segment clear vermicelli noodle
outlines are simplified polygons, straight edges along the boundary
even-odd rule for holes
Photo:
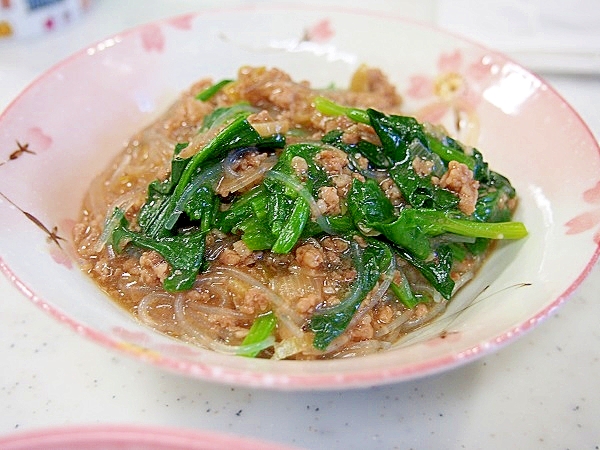
[[[403,115],[401,98],[381,70],[364,66],[356,71],[349,89],[316,89],[305,81],[295,81],[283,70],[242,66],[234,80],[200,80],[189,88],[160,118],[133,136],[111,165],[92,182],[73,234],[82,267],[114,300],[145,325],[180,340],[225,354],[276,359],[319,359],[355,357],[386,350],[408,333],[440,316],[457,290],[473,278],[498,239],[520,239],[528,233],[522,223],[511,221],[518,199],[508,179],[490,169],[478,150],[461,144],[436,125],[418,123],[411,115]]]

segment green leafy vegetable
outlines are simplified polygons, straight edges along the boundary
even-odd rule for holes
[[[432,135],[426,135],[426,145],[431,151],[441,157],[445,162],[453,161],[457,161],[466,165],[470,169],[475,169],[475,159],[466,155],[461,147],[447,145]]]
[[[190,289],[204,261],[205,237],[219,219],[223,224],[223,218],[219,217],[219,201],[214,191],[214,186],[221,173],[220,159],[224,158],[230,151],[246,147],[277,148],[285,145],[285,138],[279,135],[267,137],[261,137],[245,118],[249,113],[246,107],[235,106],[227,110],[223,109],[209,118],[208,127],[217,126],[221,121],[226,123],[221,131],[202,148],[189,158],[180,158],[181,153],[190,143],[179,143],[175,148],[169,177],[164,181],[155,181],[149,184],[148,198],[138,214],[139,232],[131,230],[123,214],[118,225],[112,232],[112,244],[120,251],[127,243],[145,249],[158,251],[171,266],[171,273],[164,283],[165,290],[177,291]],[[242,208],[235,217],[237,227],[245,226],[246,230],[254,229],[253,239],[249,239],[252,248],[270,248],[274,242],[273,237],[261,232],[262,228],[256,224],[247,222],[246,211]]]
[[[421,301],[416,297],[411,288],[408,279],[404,276],[402,276],[400,284],[392,283],[390,284],[390,288],[396,296],[407,308],[412,309]]]
[[[317,97],[315,101],[315,107],[324,114],[333,115],[344,115],[360,123],[368,124],[372,126],[383,144],[383,152],[396,163],[409,163],[409,146],[416,141],[447,162],[454,160],[467,165],[470,169],[474,169],[477,162],[476,157],[467,155],[459,144],[446,136],[443,142],[433,134],[426,132],[422,124],[412,117],[393,115],[387,115],[373,109],[362,110],[343,106],[323,97]]]
[[[456,208],[459,200],[455,194],[436,185],[428,178],[417,175],[412,166],[405,166],[398,164],[389,171],[390,176],[400,190],[404,198],[412,207],[421,208],[421,207],[447,210]]]
[[[229,79],[224,79],[212,85],[196,95],[195,99],[205,102],[209,100],[220,90],[225,86],[233,81]]]
[[[252,113],[259,111],[247,102],[240,102],[231,106],[215,108],[211,113],[206,116],[203,121],[202,126],[199,130],[199,133],[203,133],[222,126],[231,121],[237,117],[247,117]]]
[[[497,239],[521,239],[527,235],[527,231],[523,224],[519,222],[484,223],[462,218],[457,218],[454,214],[436,210],[426,209],[407,208],[403,210],[393,222],[371,224],[372,227],[380,231],[391,241],[404,248],[409,250],[418,257],[424,259],[428,258],[432,252],[430,237],[440,235],[444,233],[452,233],[467,237]]]
[[[415,256],[404,248],[396,247],[397,254],[416,268],[444,298],[449,299],[451,298],[455,283],[451,276],[451,272],[453,257],[451,248],[447,245],[443,245],[438,247],[434,255],[426,260]]]
[[[202,263],[205,249],[205,231],[187,231],[174,236],[170,236],[154,238],[130,230],[129,225],[122,210],[116,208],[113,214],[120,219],[119,224],[112,233],[111,241],[114,248],[120,253],[126,244],[130,243],[141,248],[158,252],[171,265],[171,273],[165,280],[163,284],[164,289],[171,292],[191,289]]]
[[[167,199],[163,200],[154,211],[153,217],[149,217],[145,232],[151,236],[162,236],[167,231],[172,229],[182,212],[181,205],[181,200],[195,175],[204,168],[205,162],[224,158],[232,150],[240,148],[263,145],[272,145],[276,147],[282,146],[284,142],[277,139],[266,139],[260,136],[243,115],[238,115],[212,140],[192,157],[188,161],[178,180],[175,184]]]
[[[376,181],[372,179],[367,179],[364,183],[355,178],[352,182],[348,197],[348,210],[358,228],[371,228],[373,224],[382,223],[393,219],[394,215],[394,210],[390,201],[385,195]]]
[[[350,246],[353,260],[357,273],[355,281],[353,282],[347,295],[338,305],[317,311],[309,320],[309,327],[315,334],[313,344],[316,349],[325,350],[332,341],[343,333],[350,323],[361,303],[367,295],[375,286],[381,275],[389,271],[393,261],[393,255],[389,247],[380,241],[370,239],[366,248],[362,250],[356,241],[350,239]]]
[[[257,317],[250,328],[249,332],[244,339],[241,346],[242,348],[251,346],[256,348],[250,351],[237,353],[241,356],[254,357],[263,349],[261,344],[263,344],[265,348],[273,344],[268,339],[272,334],[275,329],[277,321],[274,313],[272,311]]]
[[[415,140],[419,142],[423,145],[427,145],[427,139],[422,125],[416,119],[412,117],[392,115],[386,115],[373,109],[368,109],[367,112],[371,125],[382,142],[383,148],[386,155],[393,161],[400,164],[409,162],[409,145]]]
[[[325,97],[319,96],[314,99],[314,103],[317,110],[326,115],[338,116],[339,115],[344,115],[360,123],[370,124],[370,119],[368,114],[363,110],[357,108],[347,107],[339,104]]]
[[[521,222],[484,223],[465,218],[459,212],[422,208],[404,208],[395,215],[391,204],[374,180],[368,180],[364,182],[354,179],[351,187],[348,204],[350,213],[359,229],[372,229],[380,232],[389,240],[399,246],[408,250],[421,259],[427,259],[431,254],[433,250],[430,238],[445,233],[451,233],[474,238],[503,239],[519,239],[527,236],[527,230]]]
[[[272,247],[272,251],[276,253],[288,253],[294,246],[297,242],[310,216],[310,208],[305,200],[298,196],[294,202],[294,206],[285,223],[279,231],[279,234],[275,242]]]
[[[333,130],[328,133],[322,138],[322,142],[334,146],[343,150],[351,157],[358,152],[368,159],[371,165],[376,168],[381,169],[389,168],[392,166],[392,162],[383,151],[382,148],[370,142],[362,140],[355,144],[347,144],[342,139],[343,132],[339,130]]]
[[[208,266],[204,256],[207,234],[213,230],[236,235],[251,250],[287,254],[310,236],[337,235],[347,241],[356,275],[340,303],[330,307],[317,307],[305,326],[314,333],[313,347],[323,351],[348,328],[364,300],[383,279],[401,303],[408,309],[431,299],[422,292],[414,291],[404,273],[392,283],[397,261],[412,266],[410,276],[419,274],[446,299],[451,299],[455,286],[452,276],[453,264],[472,255],[481,255],[494,239],[520,239],[528,235],[523,223],[510,221],[516,193],[508,179],[490,169],[477,149],[466,149],[462,144],[409,116],[389,115],[375,110],[346,107],[324,97],[318,97],[313,100],[317,110],[326,115],[344,115],[357,122],[371,126],[379,139],[377,144],[361,139],[351,144],[345,143],[342,130],[330,131],[318,143],[310,140],[310,130],[293,130],[288,133],[297,143],[286,145],[285,135],[261,136],[248,120],[248,116],[260,110],[245,102],[216,109],[205,118],[199,131],[209,141],[201,147],[196,138],[175,146],[168,178],[149,183],[146,203],[139,210],[136,225],[130,226],[123,211],[117,208],[107,222],[112,229],[104,234],[117,252],[123,252],[128,245],[160,253],[172,270],[164,282],[164,289],[171,292],[191,289],[198,273]],[[234,192],[223,198],[216,194],[216,187],[223,174],[224,158],[231,159],[248,149],[267,152],[271,159],[276,154],[277,162],[258,184],[245,192]],[[439,186],[439,178],[446,172],[451,161],[466,164],[479,184],[478,197],[473,215],[468,216],[460,211],[458,194]],[[241,346],[239,354],[253,357],[273,343],[276,324],[275,314],[270,312],[256,318]],[[330,146],[343,150],[351,163],[342,175],[351,177],[350,186],[340,182],[319,163],[317,155]],[[338,193],[341,214],[322,215],[318,202],[323,188]],[[206,101],[232,80],[223,80],[198,94],[197,100]],[[401,195],[401,200],[392,202],[381,186],[382,180],[397,187]],[[368,168],[357,166],[360,154],[368,160]],[[417,157],[427,162],[427,171],[416,164]]]

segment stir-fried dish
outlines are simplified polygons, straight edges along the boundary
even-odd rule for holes
[[[197,82],[160,118],[133,137],[107,170],[92,183],[73,237],[84,268],[112,298],[143,322],[165,334],[218,352],[275,359],[316,359],[363,355],[387,349],[408,333],[439,315],[459,288],[473,277],[497,239],[520,239],[528,233],[522,223],[510,221],[518,199],[508,179],[490,169],[479,151],[448,137],[443,129],[401,114],[401,98],[381,70],[362,67],[354,74],[349,89],[314,89],[306,82],[296,82],[279,69],[242,67],[234,80]]]

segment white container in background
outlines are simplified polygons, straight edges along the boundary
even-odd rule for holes
[[[82,14],[90,8],[94,0],[0,0],[0,40],[43,35],[62,28],[79,19]]]

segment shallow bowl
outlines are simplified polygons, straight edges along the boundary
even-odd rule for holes
[[[191,377],[214,382],[274,389],[343,389],[397,382],[439,372],[470,361],[514,340],[548,316],[576,289],[598,258],[600,237],[600,162],[598,144],[577,114],[549,85],[503,55],[456,36],[388,14],[345,9],[265,6],[201,12],[144,25],[92,44],[46,72],[13,101],[0,118],[0,268],[30,300],[86,338],[153,365]],[[181,343],[143,326],[116,305],[76,266],[69,235],[78,216],[83,196],[91,180],[135,132],[151,122],[193,81],[210,75],[216,80],[233,77],[241,65],[276,66],[317,86],[345,86],[354,70],[362,63],[383,68],[405,99],[405,111],[426,120],[443,123],[458,138],[478,146],[493,169],[510,177],[521,198],[515,219],[525,222],[530,234],[525,240],[500,245],[478,275],[458,294],[442,317],[410,335],[392,350],[367,357],[328,361],[271,361],[223,355]]]

